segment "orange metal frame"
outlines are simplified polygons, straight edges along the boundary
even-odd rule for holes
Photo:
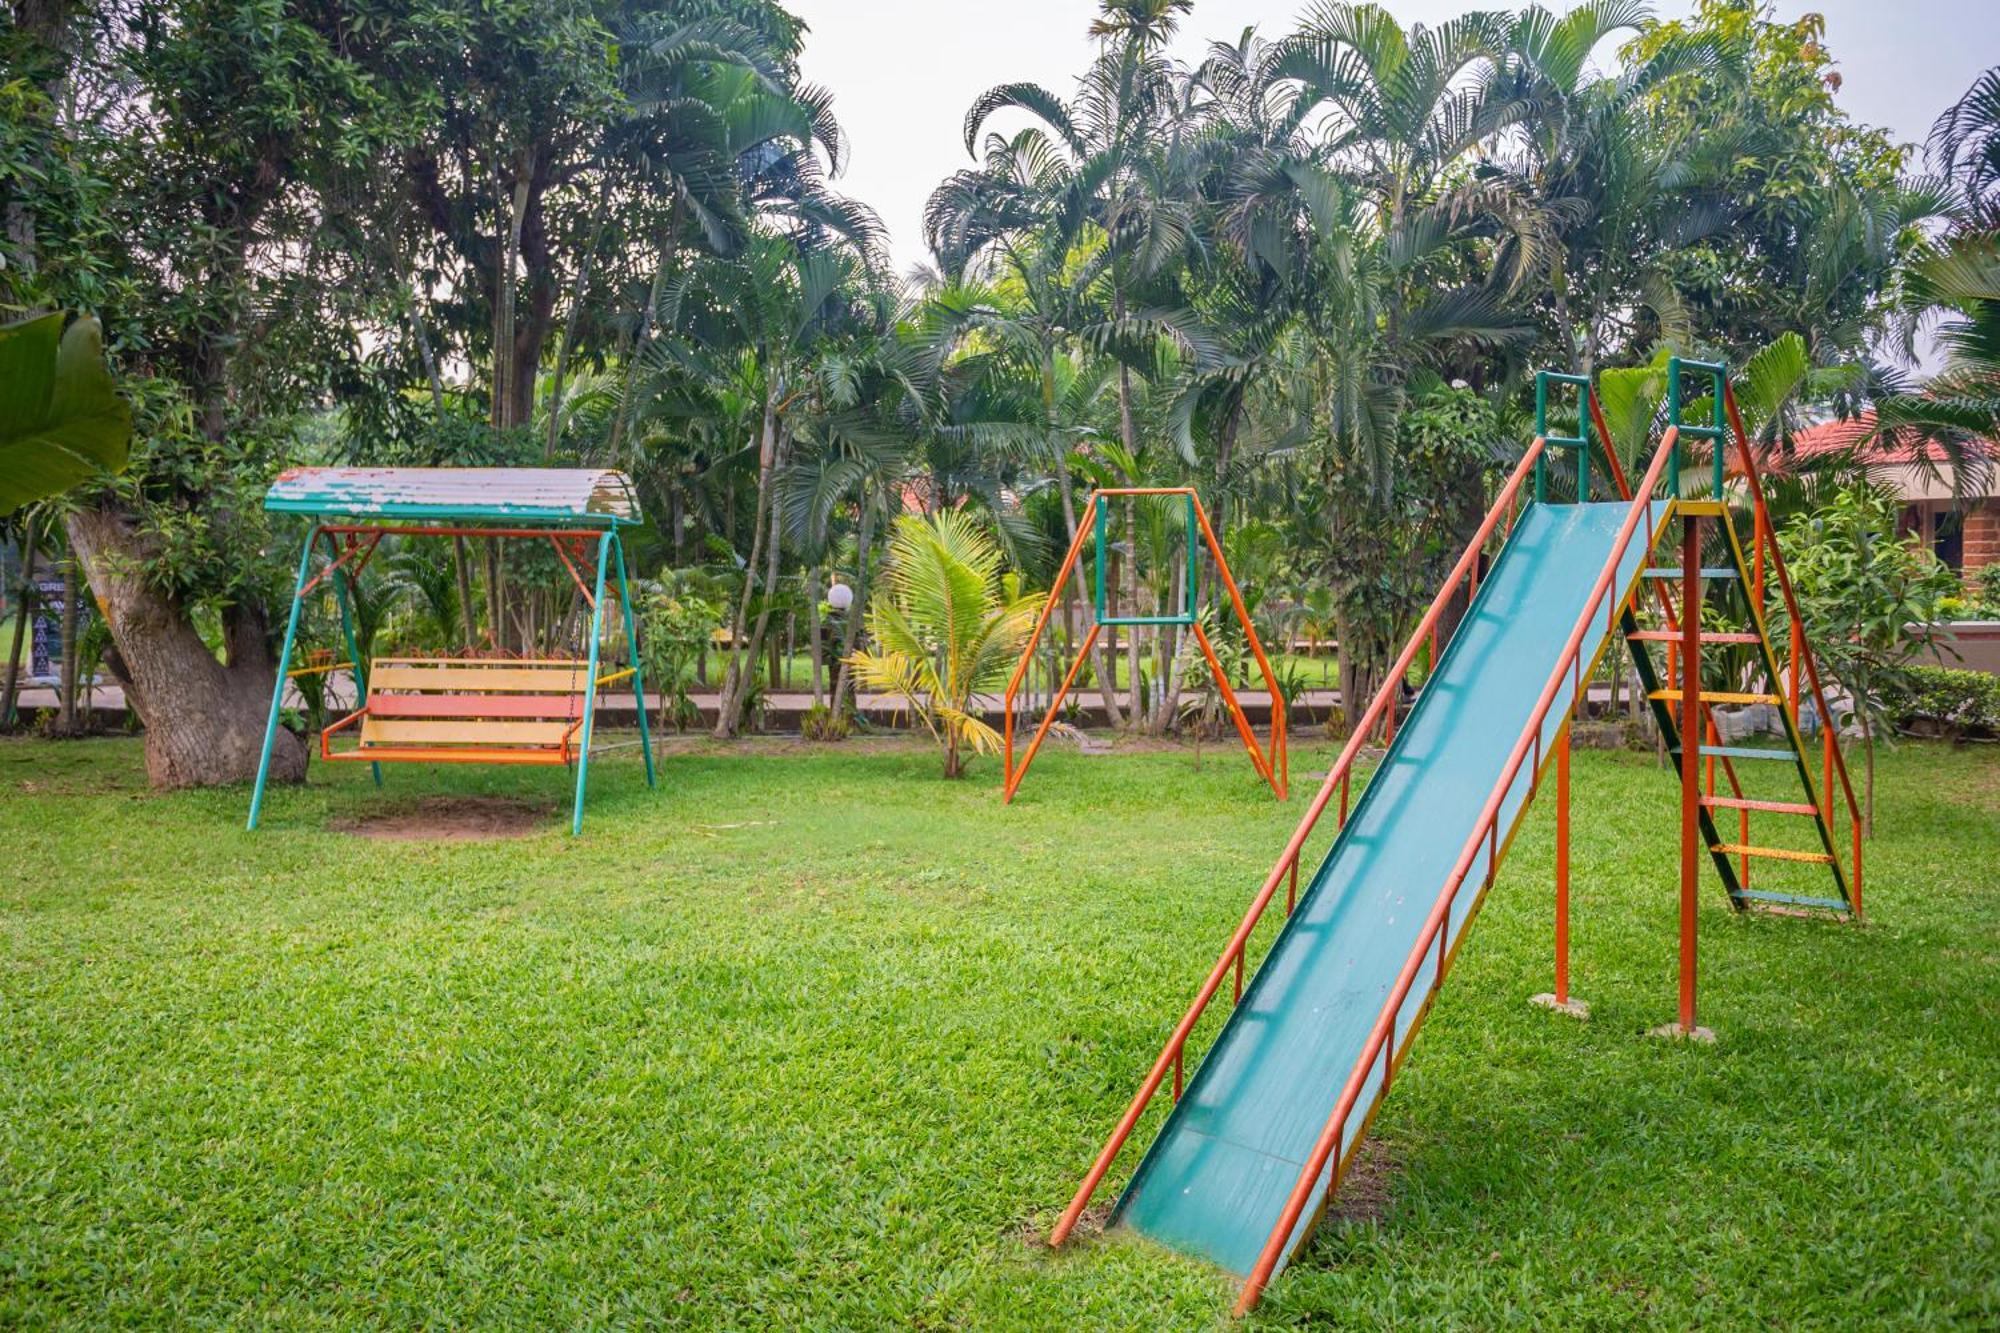
[[[1092,492],[1083,510],[1093,513],[1100,497],[1183,497],[1191,503],[1198,525],[1272,699],[1270,754],[1261,748],[1207,636],[1198,619],[1189,624],[1255,769],[1281,801],[1288,797],[1287,708],[1274,674],[1198,494],[1191,487],[1171,488],[1104,488]],[[1004,766],[1003,801],[1010,804],[1100,634],[1103,624],[1094,617],[1077,653],[1017,765],[1015,758],[1015,705],[1049,618],[1068,585],[1075,565],[1085,545],[1093,539],[1093,524],[1081,523],[1052,586],[1055,591],[1042,607],[1003,697]]]

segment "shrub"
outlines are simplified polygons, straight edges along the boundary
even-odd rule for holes
[[[2000,735],[2000,677],[1978,671],[1917,665],[1907,670],[1908,690],[1892,701],[1893,713],[1898,730],[1944,735],[1956,740],[1971,735]]]
[[[867,625],[875,648],[849,657],[857,681],[865,687],[897,696],[942,747],[945,778],[962,777],[969,755],[998,753],[1002,737],[976,715],[975,693],[1003,681],[1042,604],[1040,595],[1021,595],[1012,578],[1002,578],[1000,549],[969,515],[948,509],[928,518],[907,514],[898,519],[890,538],[888,570],[868,609]]]
[[[660,724],[682,731],[699,724],[699,711],[692,698],[701,659],[724,612],[716,602],[671,586],[650,588],[637,602],[646,685],[661,695]]]
[[[832,742],[845,740],[852,732],[852,715],[845,710],[837,712],[824,704],[813,704],[802,716],[800,726],[802,735],[805,739],[818,742]]]

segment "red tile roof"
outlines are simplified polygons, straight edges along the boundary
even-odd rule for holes
[[[1875,413],[1867,412],[1852,420],[1826,422],[1799,430],[1793,435],[1789,454],[1791,458],[1810,459],[1855,449],[1860,444],[1859,459],[1869,465],[1914,463],[1921,455],[1932,463],[1943,464],[1951,461],[1941,445],[1928,441],[1905,440],[1891,444],[1874,437],[1876,429]],[[1982,453],[1989,457],[2000,455],[2000,448],[1991,440],[1978,440],[1970,452]]]

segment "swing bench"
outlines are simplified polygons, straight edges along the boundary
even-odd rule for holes
[[[367,672],[368,692],[361,707],[321,731],[321,757],[330,762],[405,762],[570,765],[577,760],[576,736],[582,726],[586,694],[583,683],[593,678],[587,660],[439,659],[395,657],[372,659]],[[336,733],[349,730],[358,735],[357,747],[339,750],[331,748]],[[634,675],[633,667],[595,678],[599,689]]]
[[[266,495],[266,510],[312,517],[302,555],[247,826],[257,828],[275,734],[289,676],[331,669],[324,664],[288,673],[304,603],[323,584],[330,584],[338,608],[359,706],[320,732],[320,756],[328,762],[369,763],[379,786],[383,763],[466,763],[576,767],[573,832],[580,832],[598,695],[605,687],[631,681],[649,787],[656,782],[620,528],[640,522],[628,480],[621,473],[579,469],[311,468],[284,472]],[[376,657],[363,666],[353,628],[352,581],[386,536],[531,539],[550,543],[589,610],[587,656],[533,659],[494,657]],[[599,649],[608,577],[614,568],[630,662],[602,673]],[[312,566],[323,544],[328,559],[316,573]],[[351,737],[355,744],[336,750],[334,742]],[[594,584],[583,572],[594,563]]]

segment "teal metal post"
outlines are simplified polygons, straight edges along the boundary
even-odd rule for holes
[[[1679,497],[1680,491],[1680,470],[1682,451],[1679,432],[1681,397],[1681,366],[1679,358],[1670,358],[1668,372],[1669,426],[1676,428],[1672,452],[1668,461],[1666,473],[1666,488],[1669,496]]]
[[[624,614],[625,631],[631,660],[633,688],[648,788],[656,786],[654,760],[650,745],[650,735],[643,684],[643,676],[634,613],[631,601],[622,541],[615,527],[610,537],[617,554],[618,587]]]
[[[602,623],[602,603],[605,591],[608,560],[614,533],[608,532],[600,537],[592,615],[587,687],[582,726],[579,735],[579,753],[572,835],[580,835],[587,781],[588,764],[593,730]]]
[[[1095,583],[1094,616],[1101,621],[1105,615],[1107,606],[1106,583],[1107,551],[1107,503],[1105,497],[1100,495],[1095,498]]]
[[[1591,389],[1587,380],[1579,389],[1578,438],[1581,442],[1577,451],[1577,503],[1589,503],[1591,446],[1593,431],[1590,419],[1589,405]]]
[[[319,529],[316,524],[308,533],[301,551],[287,628],[276,670],[276,676],[247,825],[249,831],[257,828],[267,783],[269,766],[288,676],[290,657],[300,621],[304,587],[310,567],[312,551],[319,535]]]
[[[356,686],[356,707],[360,708],[367,698],[367,676],[358,648],[350,605],[352,593],[349,577],[344,569],[334,568],[334,588],[342,626],[343,636],[349,655],[350,666]],[[371,771],[375,786],[382,787],[381,764],[371,761]],[[336,544],[332,553],[334,561],[339,561],[340,553]],[[334,541],[331,534],[327,534],[330,544]]]
[[[1537,373],[1535,384],[1535,433],[1545,439],[1545,447],[1535,460],[1533,500],[1537,504],[1546,502],[1546,461],[1548,451],[1546,445],[1547,372]]]
[[[1725,480],[1725,401],[1726,371],[1718,369],[1713,377],[1712,412],[1713,498],[1719,501],[1723,500]]]
[[[1198,606],[1198,526],[1196,518],[1196,497],[1191,494],[1186,497],[1186,536],[1188,567],[1187,590],[1183,609],[1192,620]]]

